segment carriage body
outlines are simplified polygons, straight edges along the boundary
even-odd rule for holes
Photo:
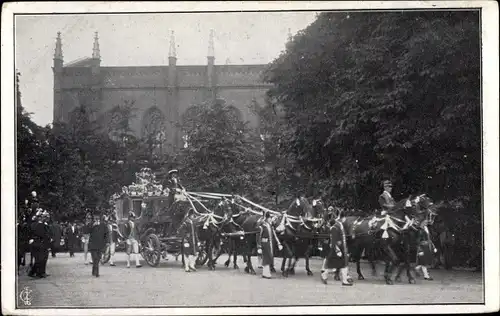
[[[125,231],[125,226],[129,219],[129,213],[132,212],[137,216],[134,221],[139,235],[139,243],[140,253],[149,266],[158,266],[161,258],[165,259],[167,254],[179,255],[181,252],[182,241],[177,232],[183,217],[183,210],[188,202],[182,194],[175,194],[173,204],[169,206],[169,193],[162,190],[162,186],[147,180],[154,180],[154,176],[149,175],[149,170],[142,171],[137,175],[139,185],[135,184],[123,188],[121,195],[115,194],[111,199],[114,206],[114,211],[119,235],[121,235],[121,239],[117,248],[123,246],[126,240]],[[109,260],[109,255],[102,260],[105,262]]]

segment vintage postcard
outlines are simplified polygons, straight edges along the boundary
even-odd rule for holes
[[[477,313],[499,310],[498,115],[498,4],[493,1],[430,1],[286,2],[249,1],[245,2],[15,2],[2,5],[2,313],[10,315],[312,314]]]

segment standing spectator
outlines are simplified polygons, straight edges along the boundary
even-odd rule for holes
[[[74,220],[71,220],[66,230],[66,235],[68,251],[69,251],[70,257],[74,257],[75,246],[76,246],[79,240],[78,235],[79,237],[79,231],[77,226]]]
[[[90,235],[90,232],[92,228],[92,218],[90,213],[87,213],[86,216],[85,222],[82,228],[82,243],[83,243],[84,261],[86,266],[89,263],[88,258],[88,251],[89,251],[88,247]],[[90,263],[92,264],[92,260]]]
[[[59,224],[57,220],[54,220],[51,225],[52,235],[53,243],[52,241],[51,249],[51,253],[53,258],[57,257],[56,256],[56,253],[60,250],[61,246],[62,234],[62,228],[60,224]]]
[[[92,275],[99,278],[99,263],[103,252],[109,243],[108,238],[108,229],[106,224],[101,220],[99,215],[95,214],[93,220],[92,226],[90,232],[88,248],[90,250],[92,259]]]

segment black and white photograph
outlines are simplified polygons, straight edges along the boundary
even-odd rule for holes
[[[499,310],[498,69],[498,4],[494,1],[249,2],[32,2],[3,4],[2,20],[2,313],[12,315],[222,314],[449,313],[492,312]]]

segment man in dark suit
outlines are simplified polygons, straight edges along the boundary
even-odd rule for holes
[[[101,219],[99,215],[94,215],[92,227],[90,231],[89,244],[88,248],[91,253],[92,263],[92,275],[99,278],[99,263],[103,252],[109,243],[108,228],[106,224]]]
[[[56,257],[56,253],[58,252],[61,247],[62,232],[62,228],[58,221],[54,220],[50,226],[51,226],[52,236],[53,241],[51,247],[51,253],[53,258]]]
[[[79,240],[79,231],[77,226],[74,220],[71,220],[70,223],[66,229],[66,233],[68,252],[69,250],[70,257],[74,257],[74,253],[76,245]]]

